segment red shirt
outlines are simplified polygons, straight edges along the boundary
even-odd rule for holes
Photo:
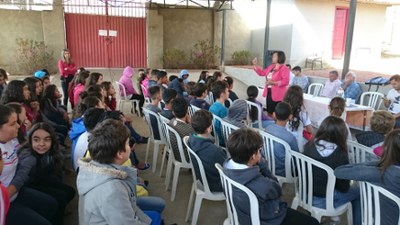
[[[10,203],[10,201],[7,189],[0,183],[0,196],[1,194],[0,203],[0,225],[5,225],[6,217],[7,213],[9,209]]]
[[[70,73],[73,77],[75,75],[77,71],[77,67],[76,67],[75,63],[71,62],[72,63],[68,63],[62,60],[59,60],[58,63],[58,67],[60,74],[61,77],[66,78],[67,78]]]

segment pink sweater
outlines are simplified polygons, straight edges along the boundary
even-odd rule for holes
[[[288,68],[284,65],[280,65],[278,69],[273,72],[272,77],[272,81],[277,81],[278,83],[277,84],[272,86],[271,89],[272,100],[276,102],[277,101],[282,101],[286,92],[289,83],[290,77],[290,72]],[[274,69],[276,65],[272,64],[265,69],[263,69],[260,67],[255,68],[255,72],[260,76],[266,76]],[[268,92],[268,85],[265,85],[263,96],[266,97]]]

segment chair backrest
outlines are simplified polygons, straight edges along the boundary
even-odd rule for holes
[[[280,144],[284,147],[285,151],[285,178],[286,178],[288,182],[290,182],[294,180],[294,178],[292,174],[292,171],[294,171],[294,166],[292,162],[292,159],[291,154],[293,151],[292,152],[291,148],[287,142],[279,138],[272,135],[261,130],[259,130],[259,132],[263,139],[264,144],[263,149],[263,155],[266,159],[268,163],[268,166],[271,172],[276,176],[276,172],[275,151],[275,144]]]
[[[167,125],[170,121],[168,118],[166,118],[163,116],[159,114],[159,115],[158,119],[159,117],[158,123],[160,127],[161,131],[160,133],[161,139],[162,137],[164,141],[165,140],[164,144],[169,145],[167,144],[168,140],[166,127],[163,124],[164,120],[165,121]]]
[[[299,201],[299,205],[305,209],[310,212],[313,211],[313,170],[318,169],[325,171],[327,175],[326,198],[326,211],[331,212],[335,210],[333,202],[334,198],[334,190],[336,179],[333,169],[328,166],[309,157],[303,154],[298,152],[292,151],[291,154],[298,173],[297,185],[295,185],[296,193],[298,196]]]
[[[319,96],[324,86],[324,84],[320,83],[313,83],[309,85],[307,93],[315,96]]]
[[[379,225],[382,223],[381,210],[382,208],[380,203],[382,199],[381,196],[386,196],[385,200],[389,200],[393,201],[393,204],[397,205],[398,209],[396,211],[400,212],[400,198],[382,187],[374,185],[368,182],[360,182],[361,207],[362,217],[362,225]],[[382,210],[388,210],[388,212],[393,212],[394,209],[385,208]],[[397,224],[400,225],[400,218],[397,218]]]
[[[148,97],[148,91],[146,87],[142,84],[140,84],[141,90],[144,97]]]
[[[196,111],[202,110],[201,109],[191,104],[190,103],[188,110],[190,116],[192,117]]]
[[[249,198],[250,206],[249,210],[251,215],[250,216],[252,225],[260,225],[259,207],[258,200],[255,194],[249,189],[243,185],[238,183],[226,176],[221,165],[217,163],[215,165],[220,175],[222,185],[226,199],[227,208],[228,212],[228,217],[230,221],[230,225],[239,225],[239,220],[235,204],[233,194],[234,196],[233,190],[242,191],[247,194],[248,198]]]
[[[183,138],[183,142],[186,147],[187,151],[188,150],[190,162],[193,178],[195,182],[198,181],[203,185],[203,189],[204,191],[207,195],[211,195],[212,193],[209,188],[209,187],[206,175],[203,164],[201,160],[193,150],[189,147],[188,143],[189,137],[187,136]],[[200,175],[200,180],[196,175],[196,171],[195,166],[196,164]],[[195,161],[195,164],[192,163]]]
[[[249,123],[251,127],[254,127],[254,124],[257,123],[259,129],[263,129],[262,124],[262,110],[261,106],[254,102],[253,102],[246,100],[247,108],[247,115],[250,120]],[[251,117],[251,113],[254,106],[257,111],[257,121],[252,121]]]
[[[214,100],[213,93],[210,91],[209,90],[207,97],[206,96],[205,101],[211,105],[214,104],[215,101]]]
[[[227,143],[229,135],[234,131],[239,129],[240,128],[224,120],[219,121],[221,122],[221,129],[222,133],[225,143]]]
[[[384,94],[377,92],[363,92],[360,98],[360,104],[363,105],[371,107],[377,110],[379,109],[383,101],[382,99],[384,96]],[[367,98],[368,96],[368,100]]]
[[[221,146],[221,143],[219,143],[219,136],[222,135],[221,122],[222,120],[223,122],[223,119],[213,114],[213,124],[212,122],[214,136],[215,140],[215,144],[219,146]],[[217,126],[218,127],[221,132],[220,134],[217,130]]]
[[[374,153],[372,148],[362,145],[361,144],[351,140],[348,140],[347,143],[348,147],[349,157],[350,163],[354,163],[353,164],[357,163],[361,163],[365,162],[378,160],[378,158]]]
[[[118,96],[121,100],[129,100],[126,95],[126,91],[125,86],[121,83],[117,81],[115,81],[115,83],[117,88],[116,90],[117,98],[118,100]]]
[[[172,127],[164,122],[164,125],[167,129],[168,144],[171,148],[172,150],[173,146],[171,142],[173,140],[170,138],[175,137],[176,142],[183,167],[190,167],[190,163],[189,160],[188,162],[184,153],[183,143],[182,139],[177,131]]]
[[[145,121],[147,122],[150,134],[153,139],[154,140],[155,140],[153,127],[152,125],[152,121],[155,122],[153,121],[157,122],[157,128],[159,132],[160,136],[160,142],[161,140],[164,144],[166,141],[167,140],[163,138],[162,131],[162,125],[159,123],[160,119],[160,115],[146,108],[143,108],[143,112],[145,117]],[[151,118],[153,117],[154,119]]]

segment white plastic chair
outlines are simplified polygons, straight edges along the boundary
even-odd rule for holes
[[[360,98],[360,104],[363,105],[368,106],[377,110],[379,109],[383,101],[382,99],[384,96],[384,94],[377,92],[363,92]],[[368,101],[367,99],[368,96]]]
[[[149,152],[150,147],[150,143],[153,142],[154,147],[152,169],[153,173],[155,173],[156,169],[157,161],[160,145],[166,144],[166,140],[163,137],[162,132],[161,125],[159,122],[159,115],[156,113],[152,111],[145,108],[143,108],[143,112],[145,116],[145,121],[147,122],[150,135],[148,139],[146,150],[145,161],[147,163]],[[151,123],[151,119],[153,116],[157,122],[157,128],[159,132],[160,138],[161,139],[155,139],[154,134],[153,128]]]
[[[215,139],[215,143],[217,146],[224,147],[220,145],[222,144],[220,143],[219,142],[219,136],[222,135],[221,121],[223,121],[223,119],[213,114],[213,124],[212,122],[213,130],[214,137]],[[218,124],[219,126],[220,130],[221,130],[221,134],[218,133],[216,127],[217,129]],[[219,124],[218,123],[217,125],[217,120],[219,123]]]
[[[324,86],[324,84],[320,83],[313,83],[309,85],[307,93],[312,95],[315,96],[320,96],[320,94]]]
[[[350,163],[356,164],[365,162],[378,160],[378,158],[374,153],[372,148],[362,145],[354,141],[348,140],[347,143],[348,147],[349,157]]]
[[[240,128],[224,120],[222,120],[220,121],[221,125],[221,129],[222,133],[225,143],[227,143],[228,139],[230,134],[236,130],[240,129]]]
[[[161,126],[161,134],[165,141],[164,152],[163,150],[162,159],[160,170],[160,177],[161,177],[163,172],[165,161],[167,157],[167,155],[169,155],[173,154],[171,148],[168,141],[167,130],[166,126],[164,125],[164,121],[166,125],[167,124],[171,121],[161,115],[159,115],[159,121],[158,121]]]
[[[187,222],[189,219],[191,209],[193,204],[194,196],[196,196],[193,209],[191,225],[197,225],[198,216],[200,211],[201,204],[203,199],[214,201],[220,201],[225,200],[225,196],[223,192],[212,192],[210,191],[205,171],[201,160],[193,150],[189,147],[188,142],[189,137],[187,136],[182,139],[190,156],[191,163],[191,167],[193,179],[193,183],[190,197],[185,221]],[[195,168],[192,161],[196,161],[197,166],[200,173],[200,180],[196,175]]]
[[[271,172],[276,176],[281,187],[282,187],[283,183],[294,183],[295,179],[292,174],[292,171],[294,171],[294,166],[292,163],[291,153],[293,152],[287,142],[279,138],[272,135],[261,130],[259,130],[259,132],[263,139],[264,145],[263,150],[263,154],[268,162],[268,166]],[[285,150],[285,175],[284,177],[276,175],[275,156],[274,146],[276,143],[279,144],[283,145],[283,146]]]
[[[236,225],[240,225],[234,200],[233,199],[233,189],[236,189],[236,191],[242,191],[246,193],[249,199],[250,205],[249,209],[250,213],[251,223],[253,225],[260,225],[259,207],[258,200],[255,194],[251,190],[226,176],[221,165],[217,163],[215,165],[220,175],[221,181],[226,198],[227,209],[228,213],[228,218],[230,223],[227,223],[227,220],[225,220],[224,224]]]
[[[115,81],[115,84],[114,89],[116,90],[117,108],[119,111],[123,111],[123,107],[125,103],[129,103],[132,104],[132,111],[134,107],[136,110],[137,111],[139,116],[141,116],[140,104],[140,101],[136,99],[128,99],[124,85],[117,81]]]
[[[251,127],[261,129],[263,129],[262,122],[262,107],[257,104],[253,102],[249,101],[246,100],[247,108],[247,115],[249,119],[249,123]],[[252,121],[250,115],[253,107],[256,107],[257,111],[257,121]],[[255,126],[257,123],[258,127]]]
[[[174,156],[173,152],[171,150],[171,154],[169,154],[169,158],[167,167],[166,176],[166,189],[167,191],[170,183],[171,174],[172,170],[172,166],[174,166],[174,170],[173,177],[171,195],[171,201],[175,201],[176,190],[178,182],[179,174],[181,168],[183,168],[190,169],[191,167],[190,162],[188,162],[184,153],[185,149],[184,151],[182,140],[182,139],[175,129],[170,126],[169,125],[164,123],[167,129],[167,136],[169,145],[172,147],[171,138],[172,137],[174,136],[177,143],[176,143],[178,147],[180,158],[181,156],[181,162],[177,161]]]
[[[385,188],[374,185],[368,182],[360,182],[361,203],[362,221],[362,225],[380,225],[382,221],[381,220],[381,207],[380,203],[381,197],[379,196],[385,196],[387,200],[392,200],[396,205],[397,203],[398,210],[396,210],[400,212],[400,198],[387,190]],[[384,208],[383,210],[387,210],[391,212],[393,209]],[[398,218],[398,225],[400,225],[400,218]]]
[[[215,101],[214,100],[213,93],[210,91],[209,90],[207,97],[205,99],[206,102],[211,105],[214,104]]]
[[[201,109],[193,105],[190,105],[188,109],[189,115],[192,117],[196,111],[202,110]]]
[[[296,188],[296,194],[293,200],[291,208],[296,209],[300,206],[311,213],[312,216],[321,222],[322,216],[336,217],[341,215],[347,211],[347,215],[348,225],[353,225],[352,214],[352,206],[350,202],[347,203],[336,208],[334,206],[334,191],[336,180],[333,169],[328,166],[309,157],[301,153],[293,151],[291,152],[297,171],[298,175],[298,179],[296,179],[295,190]],[[326,202],[326,208],[324,209],[313,206],[313,167],[321,169],[325,171],[327,175]]]

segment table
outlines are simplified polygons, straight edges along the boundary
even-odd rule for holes
[[[370,119],[371,119],[374,109],[370,107],[356,104],[352,104],[345,107],[345,112],[342,117],[346,122],[350,128],[361,130],[369,130]],[[304,98],[304,105],[307,111],[311,121],[314,126],[318,127],[320,121],[329,116],[329,110],[328,106],[331,99],[325,97],[315,96],[307,94],[303,94]]]

